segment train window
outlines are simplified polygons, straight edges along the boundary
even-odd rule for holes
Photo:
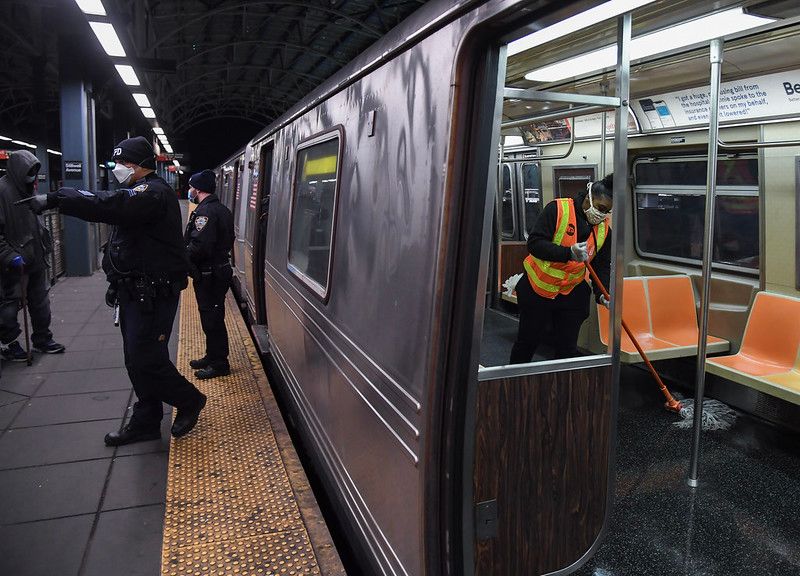
[[[706,162],[705,158],[689,159],[684,158],[659,161],[637,161],[634,166],[636,205],[636,243],[639,254],[699,265],[702,259],[705,204]],[[714,247],[713,258],[714,264],[757,273],[759,266],[759,229],[758,166],[755,157],[719,160],[717,196],[715,203]]]
[[[538,164],[532,163],[522,164],[521,171],[523,194],[524,210],[523,210],[525,238],[528,236],[542,208],[541,201],[541,183],[540,168]]]
[[[516,204],[512,187],[511,166],[505,163],[502,167],[502,192],[501,207],[502,235],[506,238],[514,238],[516,230],[515,224],[516,220]]]
[[[338,180],[338,167],[340,147],[340,137],[336,133],[325,135],[309,142],[297,151],[296,172],[290,219],[289,269],[320,296],[324,298],[327,294]]]

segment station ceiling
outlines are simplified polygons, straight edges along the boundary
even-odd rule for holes
[[[421,6],[427,0],[176,0],[101,0],[156,114],[159,125],[165,129],[176,152],[185,151],[204,167],[222,159]],[[59,95],[61,79],[77,70],[91,84],[98,109],[98,152],[125,131],[143,133],[151,129],[113,67],[115,61],[104,53],[75,0],[2,0],[0,8],[0,134],[59,148]]]

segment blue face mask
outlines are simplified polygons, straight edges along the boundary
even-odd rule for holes
[[[189,189],[189,201],[195,204],[199,204],[199,196],[198,192],[195,188],[191,187]]]

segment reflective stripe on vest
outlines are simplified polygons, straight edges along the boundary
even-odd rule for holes
[[[539,259],[529,254],[525,259],[523,264],[532,287],[537,294],[543,297],[552,299],[561,294],[565,295],[570,293],[575,287],[583,281],[586,273],[586,267],[584,263],[571,260],[567,262],[553,262]],[[572,198],[556,199],[558,211],[556,227],[553,238],[553,243],[567,248],[577,242],[577,232],[576,215]],[[590,262],[602,247],[607,236],[607,219],[594,227],[594,234],[590,234],[587,243]],[[598,243],[595,247],[595,237]]]

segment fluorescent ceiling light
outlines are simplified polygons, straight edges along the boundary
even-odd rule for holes
[[[137,86],[141,84],[132,66],[128,65],[115,65],[115,67],[123,81],[126,85],[133,86]]]
[[[713,39],[740,32],[772,22],[774,19],[744,14],[742,7],[706,16],[635,38],[631,41],[630,50],[631,61],[641,59],[697,44],[702,44]],[[609,46],[537,69],[525,75],[526,80],[544,82],[555,82],[612,67],[616,64],[616,43]]]
[[[164,148],[165,150],[168,154],[172,154],[173,152],[173,148],[168,144],[164,144]]]
[[[0,140],[7,141],[11,141],[12,139],[8,137],[2,136],[0,134]]]
[[[11,142],[20,145],[35,149],[37,148],[37,146],[23,141],[17,140],[11,140]]]
[[[86,14],[94,15],[105,16],[106,14],[104,7],[101,0],[76,0],[76,3],[82,11]]]
[[[507,55],[511,56],[529,49],[546,43],[572,33],[654,2],[656,0],[612,0],[605,3],[549,26],[513,42],[508,45]]]
[[[126,53],[116,33],[112,24],[103,22],[89,22],[90,26],[95,34],[104,50],[109,56],[116,57],[125,57]]]
[[[152,107],[146,94],[142,93],[133,93],[132,95],[138,106],[143,107]]]
[[[174,158],[173,163],[175,166],[180,166],[180,162],[176,159],[175,160]]]
[[[58,151],[47,148],[46,150],[48,153],[60,156],[62,155],[62,153]]]
[[[178,170],[178,173],[182,175],[184,174],[184,171],[182,170]]]
[[[155,134],[160,136],[163,135],[164,135],[164,131],[162,128],[158,127],[153,127],[153,129],[152,129]]]
[[[156,115],[153,109],[149,107],[143,107],[139,109],[141,109],[142,113],[145,118],[156,118]]]

